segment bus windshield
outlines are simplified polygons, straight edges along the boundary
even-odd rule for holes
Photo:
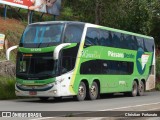
[[[52,45],[56,45],[60,43],[61,43],[61,38],[64,27],[64,24],[49,24],[39,25],[35,24],[35,25],[28,26],[25,30],[23,34],[20,42],[20,46],[23,47],[27,47],[31,48],[33,47],[35,48],[40,47],[47,47]]]
[[[42,54],[41,55],[37,54],[31,55],[33,54],[23,54],[19,53],[18,55],[17,70],[17,74],[19,77],[22,76],[27,78],[27,79],[29,78],[36,79],[34,78],[39,79],[43,77],[48,77],[55,76],[56,74],[56,62],[57,61],[53,60],[53,55],[52,53]]]

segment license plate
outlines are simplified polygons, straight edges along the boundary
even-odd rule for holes
[[[35,91],[29,91],[29,95],[37,95],[37,92]]]

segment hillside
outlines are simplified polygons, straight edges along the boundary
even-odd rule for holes
[[[3,17],[0,17],[0,32],[1,34],[5,34],[9,44],[9,47],[15,45],[17,45],[21,37],[21,35],[25,27],[24,23],[22,23],[22,22],[15,19],[11,19],[7,18],[5,21]],[[0,76],[14,76],[15,74],[15,64],[16,50],[12,52],[11,57],[12,61],[4,61],[6,60],[6,56],[5,54],[6,50],[0,50],[0,69],[1,67],[0,72]]]
[[[11,19],[7,18],[5,21],[4,18],[0,17],[0,33],[2,33],[6,35],[7,39],[10,43],[12,45],[18,44],[19,41],[22,33],[25,27],[25,24],[20,21],[19,21],[15,19]]]
[[[9,47],[15,45],[17,45],[18,44],[21,37],[23,31],[25,27],[25,23],[22,22],[18,20],[14,19],[9,19],[8,17],[5,21],[3,17],[0,17],[0,33],[5,34],[6,36],[7,41],[8,39]],[[0,60],[4,60],[5,58],[5,50],[2,51],[1,49],[0,56]],[[15,56],[16,55],[12,54],[13,58],[15,58]]]

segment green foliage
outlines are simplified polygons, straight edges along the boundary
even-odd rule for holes
[[[156,90],[159,90],[160,92],[160,55],[158,55],[156,59]]]
[[[4,50],[0,50],[0,61],[4,60],[6,57]]]
[[[64,16],[63,19],[68,20],[72,20],[73,14],[73,12],[71,8],[67,7],[63,9],[62,14]]]
[[[160,56],[157,56],[156,61],[156,77],[158,78],[159,77],[160,79]]]
[[[160,83],[157,83],[156,86],[156,90],[160,91]]]
[[[73,20],[92,23],[100,24],[101,25],[119,29],[126,30],[132,32],[148,35],[154,37],[156,41],[156,46],[160,46],[159,38],[160,40],[160,33],[159,35],[160,27],[160,1],[158,0],[64,0],[63,3],[63,17],[60,17],[64,20]]]
[[[15,84],[15,78],[11,78],[7,77],[3,78],[5,77],[0,77],[0,97],[1,101],[3,99],[13,99],[17,98],[15,95],[15,86],[14,88]]]

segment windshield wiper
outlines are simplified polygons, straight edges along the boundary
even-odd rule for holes
[[[40,48],[40,46],[42,43],[43,42],[39,43],[38,48]]]

